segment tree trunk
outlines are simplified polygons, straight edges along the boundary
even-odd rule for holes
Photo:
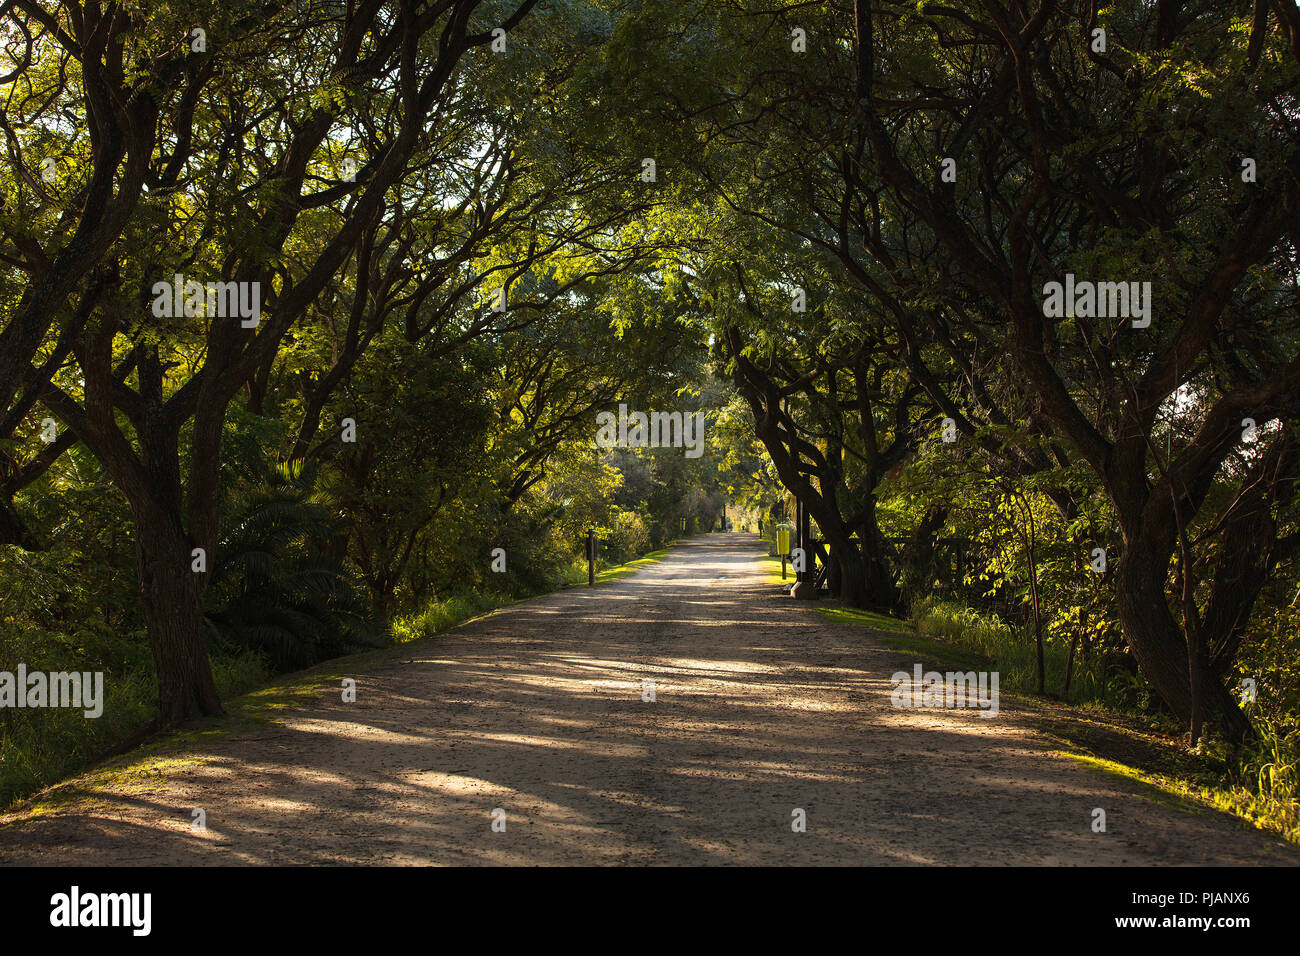
[[[1023,499],[1028,525],[1028,553],[1030,580],[1030,586],[1036,645],[1036,680],[1037,692],[1040,696],[1045,694],[1045,678],[1044,651],[1042,629],[1042,616],[1039,597],[1036,555],[1036,530],[1031,501]]]
[[[834,548],[828,548],[827,577],[827,584],[832,595],[837,598],[841,598],[843,589],[843,567],[840,556]]]
[[[850,606],[889,613],[897,610],[899,591],[894,585],[889,564],[864,547],[860,549],[851,538],[844,537],[837,527],[830,530],[823,529],[832,560],[831,567],[838,570],[837,589],[831,588],[839,599]]]
[[[395,585],[389,577],[385,576],[378,580],[371,582],[370,587],[372,612],[375,620],[386,626],[391,621],[395,604]]]
[[[136,514],[136,547],[141,601],[155,667],[159,701],[159,718],[162,728],[174,727],[192,718],[224,714],[215,686],[203,631],[203,598],[207,575],[192,571],[191,543],[178,527],[158,515]]]
[[[1192,725],[1193,707],[1186,642],[1182,630],[1171,614],[1164,588],[1169,555],[1158,555],[1141,547],[1141,541],[1130,540],[1115,577],[1116,604],[1123,632],[1136,661],[1161,698],[1186,727]],[[1231,740],[1242,740],[1249,732],[1249,722],[1227,689],[1216,679],[1203,686],[1202,714],[1220,723],[1223,731]]]
[[[1077,633],[1071,637],[1067,653],[1066,672],[1064,682],[1063,699],[1068,703],[1075,656],[1079,637]]]
[[[891,613],[901,608],[900,593],[894,582],[889,562],[875,555],[868,555],[864,564],[867,591],[876,608]]]
[[[871,600],[866,583],[865,566],[856,548],[845,549],[833,542],[829,542],[829,550],[838,569],[838,576],[836,597],[849,606],[859,608],[867,608],[871,606]]]
[[[868,594],[876,609],[891,613],[902,610],[902,594],[895,582],[894,567],[888,544],[880,530],[877,518],[877,500],[873,491],[868,493],[862,503],[859,537],[862,543],[863,573]]]

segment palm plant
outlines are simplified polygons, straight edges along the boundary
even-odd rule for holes
[[[223,532],[209,590],[205,622],[211,642],[260,650],[276,671],[292,670],[363,647],[382,645],[368,619],[368,610],[355,577],[343,560],[339,523],[325,495],[316,489],[315,470],[296,463],[265,466],[256,480],[229,483],[223,501]]]

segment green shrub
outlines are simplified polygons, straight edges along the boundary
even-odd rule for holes
[[[436,634],[479,615],[508,603],[511,599],[505,596],[471,592],[429,602],[417,612],[399,616],[393,620],[390,631],[393,643],[403,643]]]
[[[1000,687],[1030,694],[1036,690],[1037,655],[1035,638],[1032,629],[1015,627],[996,617],[944,599],[929,597],[916,602],[912,610],[918,636],[947,643],[979,654],[994,661],[999,671]],[[1090,660],[1083,660],[1076,647],[1069,697],[1072,702],[1110,702],[1114,699],[1113,689],[1106,675],[1107,660],[1099,654]],[[1069,652],[1068,642],[1046,636],[1044,643],[1045,686],[1048,692],[1063,696]]]

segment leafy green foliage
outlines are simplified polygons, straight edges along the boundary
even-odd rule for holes
[[[225,528],[208,592],[209,608],[206,618],[211,645],[260,651],[275,672],[299,669],[364,646],[379,647],[382,643],[368,621],[369,610],[361,595],[360,582],[336,552],[341,529],[333,502],[314,491],[315,476],[310,469],[281,466],[268,470],[261,482],[226,485]]]

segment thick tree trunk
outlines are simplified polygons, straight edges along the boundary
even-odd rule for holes
[[[888,545],[881,532],[876,517],[876,499],[873,491],[863,503],[864,519],[860,530],[867,592],[878,609],[890,613],[902,610],[903,606],[901,593],[895,582],[894,568]]]
[[[186,536],[164,517],[136,513],[136,548],[142,606],[155,667],[159,699],[159,719],[162,727],[173,727],[191,718],[224,714],[214,682],[203,632],[203,599],[206,576],[192,570],[191,544]]]
[[[833,557],[832,567],[838,566],[837,580],[833,582],[832,590],[841,601],[853,607],[888,612],[896,611],[899,606],[899,591],[894,585],[889,564],[859,548],[852,539],[825,532],[830,553]]]
[[[1193,710],[1186,641],[1182,630],[1171,614],[1165,590],[1168,555],[1159,555],[1131,541],[1116,574],[1115,585],[1118,616],[1130,649],[1142,672],[1153,685],[1161,698],[1184,725],[1191,727]],[[1227,689],[1219,680],[1209,680],[1203,688],[1202,712],[1208,718],[1215,720],[1230,739],[1241,740],[1249,733],[1249,722]]]
[[[831,542],[829,551],[834,557],[834,562],[838,567],[838,588],[832,589],[837,598],[849,606],[857,608],[870,608],[873,602],[868,591],[864,564],[855,547],[842,548]]]
[[[837,598],[841,598],[843,589],[843,566],[839,556],[834,548],[828,548],[829,560],[827,570],[827,583],[832,595]]]
[[[901,605],[899,591],[894,583],[890,566],[887,561],[872,555],[868,555],[865,562],[866,587],[874,605],[879,610],[891,613],[900,609]]]
[[[391,621],[396,601],[394,582],[386,577],[371,583],[370,587],[372,612],[375,620],[383,625],[387,625]]]

